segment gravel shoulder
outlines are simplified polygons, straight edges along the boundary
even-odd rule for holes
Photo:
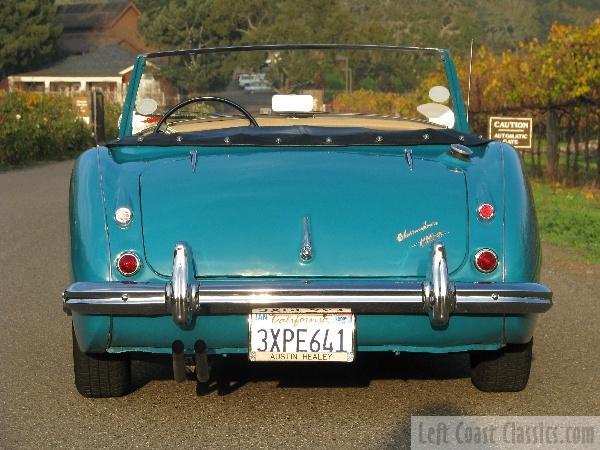
[[[222,448],[271,447],[332,448],[393,448],[409,446],[410,415],[599,415],[600,334],[597,327],[600,314],[600,265],[574,260],[572,250],[545,244],[542,280],[555,291],[555,307],[540,319],[535,335],[534,362],[529,387],[521,393],[493,394],[479,392],[470,384],[466,355],[438,355],[368,356],[355,366],[284,365],[252,367],[242,359],[231,358],[224,368],[222,389],[197,398],[192,380],[178,385],[172,381],[169,365],[159,361],[134,363],[135,391],[124,399],[91,400],[80,397],[73,386],[69,318],[62,313],[59,294],[69,280],[67,198],[72,160],[23,170],[0,173],[0,347],[2,351],[0,369],[0,448],[64,447],[199,447]]]

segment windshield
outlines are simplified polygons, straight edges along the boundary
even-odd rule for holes
[[[205,101],[191,103],[173,112],[160,129],[166,133],[197,132],[250,125],[250,120],[243,110],[249,113],[260,127],[285,126],[360,127],[375,130],[416,130],[428,128],[452,128],[455,122],[451,98],[441,52],[434,49],[409,49],[328,47],[324,48],[282,48],[222,51],[212,53],[182,52],[160,53],[148,56],[136,95],[132,124],[134,135],[152,131],[164,114],[180,102],[199,96],[219,97],[229,102]]]

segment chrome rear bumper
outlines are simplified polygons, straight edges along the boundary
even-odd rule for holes
[[[407,282],[372,280],[327,281],[323,280],[249,281],[197,281],[194,276],[193,263],[189,249],[183,243],[175,247],[173,278],[167,284],[147,283],[105,282],[97,283],[81,282],[73,283],[63,292],[63,306],[65,311],[86,314],[117,315],[162,315],[171,314],[178,325],[187,326],[195,314],[247,314],[256,308],[350,308],[354,313],[375,314],[428,314],[433,326],[440,327],[447,325],[451,313],[462,314],[525,314],[546,312],[552,305],[552,292],[544,286],[536,283],[469,283],[449,281],[443,244],[438,243],[433,246],[431,267],[426,282]]]

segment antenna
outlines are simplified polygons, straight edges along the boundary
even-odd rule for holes
[[[469,72],[468,81],[467,103],[466,118],[468,124],[469,118],[470,96],[471,84],[472,63],[473,57],[473,45],[474,39],[471,39],[470,48]]]

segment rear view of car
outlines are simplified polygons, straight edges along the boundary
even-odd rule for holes
[[[138,352],[171,356],[175,380],[185,380],[185,366],[194,365],[197,382],[204,386],[211,381],[210,367],[224,355],[243,354],[251,361],[351,363],[364,352],[470,352],[473,385],[484,391],[519,391],[527,385],[532,358],[532,335],[537,317],[552,306],[552,291],[539,283],[540,251],[533,206],[516,149],[469,133],[460,90],[448,50],[391,46],[283,45],[249,47],[242,50],[200,49],[186,51],[207,68],[237,67],[245,72],[237,79],[245,91],[266,94],[249,96],[232,86],[233,68],[190,88],[185,64],[175,76],[173,54],[157,52],[137,60],[132,81],[150,70],[156,89],[130,88],[117,141],[86,151],[77,161],[71,185],[71,247],[74,281],[64,292],[64,308],[73,318],[73,347],[76,386],[83,395],[94,397],[121,396],[130,390],[130,357]],[[352,69],[355,86],[370,86],[355,90],[343,72]],[[133,129],[140,120],[151,126]],[[265,79],[247,81],[259,72]],[[147,92],[158,92],[155,98],[146,98]]]

